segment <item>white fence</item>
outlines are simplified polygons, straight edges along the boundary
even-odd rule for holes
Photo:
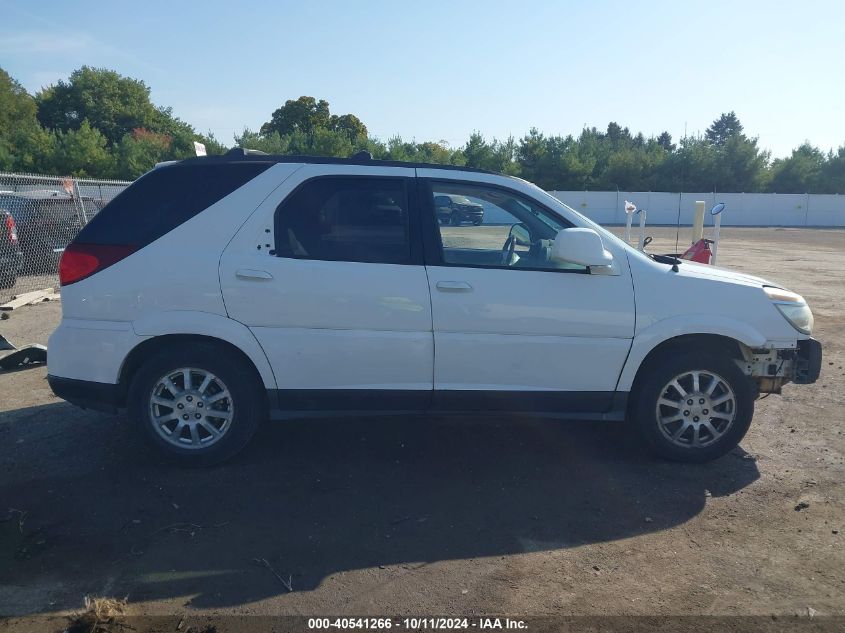
[[[552,195],[599,224],[606,225],[625,225],[624,200],[632,201],[638,208],[647,210],[648,225],[677,225],[679,214],[681,225],[692,225],[695,201],[704,200],[708,210],[719,201],[727,204],[722,219],[722,226],[845,227],[845,195],[831,194],[778,194],[756,193],[693,193],[590,191],[551,191]],[[709,224],[713,221],[707,213],[704,223]]]

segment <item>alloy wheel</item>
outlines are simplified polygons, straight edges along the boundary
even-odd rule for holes
[[[165,441],[180,448],[195,449],[205,448],[218,442],[230,428],[234,412],[234,404],[229,390],[222,380],[207,370],[189,367],[171,370],[156,382],[150,394],[149,403],[150,420],[156,431]]]
[[[661,433],[673,444],[686,448],[701,448],[711,445],[720,439],[732,426],[737,414],[737,400],[733,390],[726,380],[713,372],[702,370],[686,371],[676,376],[665,385],[661,392],[656,405],[656,416]]]

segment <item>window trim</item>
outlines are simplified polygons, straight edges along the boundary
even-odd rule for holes
[[[539,267],[511,267],[503,265],[487,265],[445,262],[443,254],[442,239],[439,226],[436,220],[436,209],[433,202],[433,185],[439,183],[451,185],[463,185],[480,188],[497,189],[519,198],[526,198],[545,212],[559,220],[563,225],[569,228],[576,227],[573,223],[537,200],[513,189],[501,185],[467,180],[424,178],[418,178],[418,205],[422,218],[425,265],[442,267],[533,272],[547,272],[573,274],[591,274],[590,268],[586,266],[583,270]]]
[[[418,204],[418,198],[416,178],[405,176],[342,174],[333,173],[316,175],[305,179],[301,182],[280,201],[273,212],[273,226],[274,248],[272,256],[284,259],[291,259],[303,261],[322,261],[344,263],[382,265],[407,266],[419,266],[424,265]],[[300,257],[283,255],[279,254],[280,249],[279,212],[302,189],[315,181],[328,180],[374,181],[374,180],[400,182],[404,190],[408,219],[407,234],[409,245],[409,259],[405,262],[363,262],[355,260],[339,259],[326,260],[313,257]]]

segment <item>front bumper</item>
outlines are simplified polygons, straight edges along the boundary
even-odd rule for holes
[[[49,385],[56,396],[84,409],[92,409],[111,413],[115,413],[122,404],[121,392],[119,384],[113,384],[67,378],[57,376],[47,375]]]
[[[793,382],[797,384],[808,384],[816,382],[819,378],[822,361],[822,348],[820,342],[812,338],[798,341],[798,346],[794,362],[794,373]]]

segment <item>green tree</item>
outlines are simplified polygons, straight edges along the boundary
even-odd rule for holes
[[[672,136],[666,130],[657,137],[656,141],[659,146],[665,151],[670,153],[676,150],[676,145],[672,141]]]
[[[764,190],[768,176],[768,169],[769,153],[758,149],[757,138],[751,139],[747,138],[743,135],[735,135],[728,138],[724,145],[719,148],[713,172],[713,186],[717,191],[730,192],[750,192]]]
[[[78,129],[54,132],[55,146],[52,158],[51,173],[84,177],[108,177],[113,175],[114,169],[114,159],[108,148],[107,138],[97,130],[91,127],[87,120],[83,120]]]
[[[724,113],[708,127],[705,133],[705,137],[708,142],[714,145],[719,146],[725,145],[730,138],[737,137],[743,137],[743,127],[734,111],[728,113]]]
[[[281,136],[298,132],[312,133],[315,129],[328,127],[331,117],[328,101],[322,100],[317,101],[314,97],[302,96],[295,100],[287,100],[284,105],[273,112],[270,120],[262,126],[260,132],[265,136],[277,131]]]
[[[366,139],[368,132],[366,127],[358,117],[352,114],[339,115],[331,115],[329,120],[328,129],[346,135],[352,143]]]
[[[123,137],[115,150],[116,170],[116,177],[133,180],[153,168],[156,163],[167,159],[172,143],[172,137],[162,134],[155,133],[139,127]]]
[[[657,169],[655,175],[655,189],[661,191],[712,191],[714,186],[716,164],[718,160],[718,153],[715,147],[701,137],[685,137],[680,140],[677,150],[668,156]]]
[[[829,152],[821,170],[819,189],[819,193],[832,193],[845,194],[845,145],[838,148],[837,152]]]
[[[494,139],[488,143],[480,132],[474,131],[465,145],[461,150],[466,165],[470,167],[479,168],[517,176],[520,170],[519,165],[516,161],[517,148],[515,140],[510,136],[504,143]]]
[[[39,120],[44,127],[63,132],[80,129],[83,122],[87,120],[90,126],[100,131],[110,144],[116,144],[128,133],[137,128],[142,128],[165,132],[173,131],[160,129],[171,119],[170,110],[158,110],[150,101],[150,90],[143,81],[124,77],[114,71],[84,66],[71,74],[67,82],[60,80],[56,85],[48,87],[36,95]]]
[[[37,118],[37,107],[35,101],[17,81],[0,68],[0,169],[5,170],[32,171],[43,171],[52,151],[52,138],[39,124]]]
[[[769,190],[776,193],[794,193],[817,192],[820,188],[822,173],[825,163],[825,155],[817,148],[805,143],[793,150],[790,157],[774,160],[772,164],[771,180],[769,186]]]

